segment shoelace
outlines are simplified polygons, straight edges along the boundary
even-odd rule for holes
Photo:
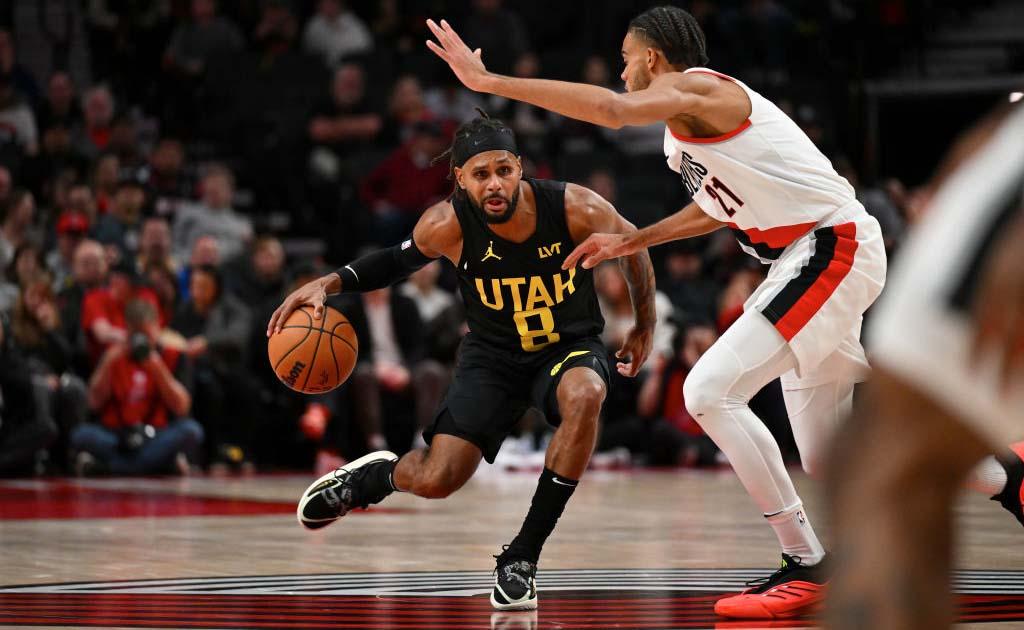
[[[510,561],[504,566],[505,572],[505,577],[521,582],[527,587],[529,586],[529,578],[534,576],[536,569],[536,565],[524,559]],[[496,561],[496,566],[492,574],[496,574],[503,563],[510,546],[507,544],[502,546],[502,553],[497,555],[491,555]],[[517,569],[521,569],[522,573],[518,573]]]
[[[756,588],[772,584],[776,580],[786,573],[794,569],[802,563],[802,558],[799,556],[789,556],[793,562],[793,565],[786,563],[769,576],[744,582],[749,587]]]

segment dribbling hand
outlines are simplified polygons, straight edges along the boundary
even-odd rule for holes
[[[280,332],[282,327],[292,313],[303,306],[308,305],[314,308],[313,319],[318,320],[323,317],[327,295],[325,278],[319,278],[305,284],[292,292],[274,312],[268,324],[267,333],[268,338],[273,334]]]
[[[427,47],[448,64],[459,80],[469,89],[476,91],[482,91],[484,81],[490,74],[486,69],[481,59],[482,51],[479,47],[474,51],[470,50],[446,20],[441,20],[440,25],[429,19],[425,22],[437,39],[438,43],[430,40],[426,42]]]
[[[594,233],[576,247],[563,262],[562,269],[567,270],[572,268],[582,260],[581,266],[585,269],[591,269],[604,261],[632,253],[625,243],[625,236],[621,234]]]

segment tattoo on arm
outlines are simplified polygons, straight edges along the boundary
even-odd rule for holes
[[[647,249],[642,249],[637,253],[619,258],[619,265],[628,285],[637,325],[648,325],[653,327],[656,321],[655,300],[655,280],[653,266]]]

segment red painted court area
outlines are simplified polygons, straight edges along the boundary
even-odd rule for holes
[[[266,502],[241,499],[195,496],[166,492],[114,490],[84,487],[69,483],[53,483],[37,489],[17,488],[0,486],[0,520],[153,517],[215,515],[258,515],[294,513],[294,504],[289,502]]]

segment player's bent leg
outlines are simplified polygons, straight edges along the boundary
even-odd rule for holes
[[[561,421],[547,450],[544,470],[539,481],[530,508],[520,531],[513,541],[497,557],[496,576],[490,599],[493,607],[500,610],[527,610],[537,608],[538,602],[535,576],[541,549],[553,530],[589,462],[596,443],[599,413],[607,391],[604,379],[595,371],[587,367],[573,367],[563,374],[555,391]]]
[[[297,507],[297,520],[307,529],[317,529],[327,526],[356,508],[365,508],[382,500],[394,490],[391,478],[391,472],[398,457],[390,451],[375,451],[342,466],[318,479],[305,490]]]
[[[825,552],[812,527],[787,471],[777,444],[766,427],[749,408],[748,402],[765,384],[796,367],[796,357],[776,329],[758,311],[747,311],[698,361],[684,383],[684,397],[690,413],[727,456],[737,475],[776,533],[783,550],[782,568],[738,595],[716,601],[715,612],[725,617],[756,619],[784,618],[801,614],[823,598],[826,579],[822,563]]]
[[[795,441],[799,451],[803,468],[810,476],[819,477],[823,474],[826,454],[832,439],[841,423],[852,413],[855,382],[851,379],[827,382],[814,387],[795,389],[788,389],[784,381],[783,394]]]
[[[952,619],[952,600],[948,581],[951,564],[953,503],[970,468],[989,451],[980,438],[960,421],[923,394],[883,370],[877,370],[867,389],[864,404],[855,417],[841,425],[828,456],[828,495],[835,537],[835,574],[828,602],[828,628],[929,629],[949,627]]]
[[[474,474],[483,456],[479,447],[469,441],[453,435],[438,433],[433,438],[429,447],[412,451],[403,456],[395,466],[393,477],[394,485],[397,490],[408,492],[424,498],[445,498],[463,486]]]

